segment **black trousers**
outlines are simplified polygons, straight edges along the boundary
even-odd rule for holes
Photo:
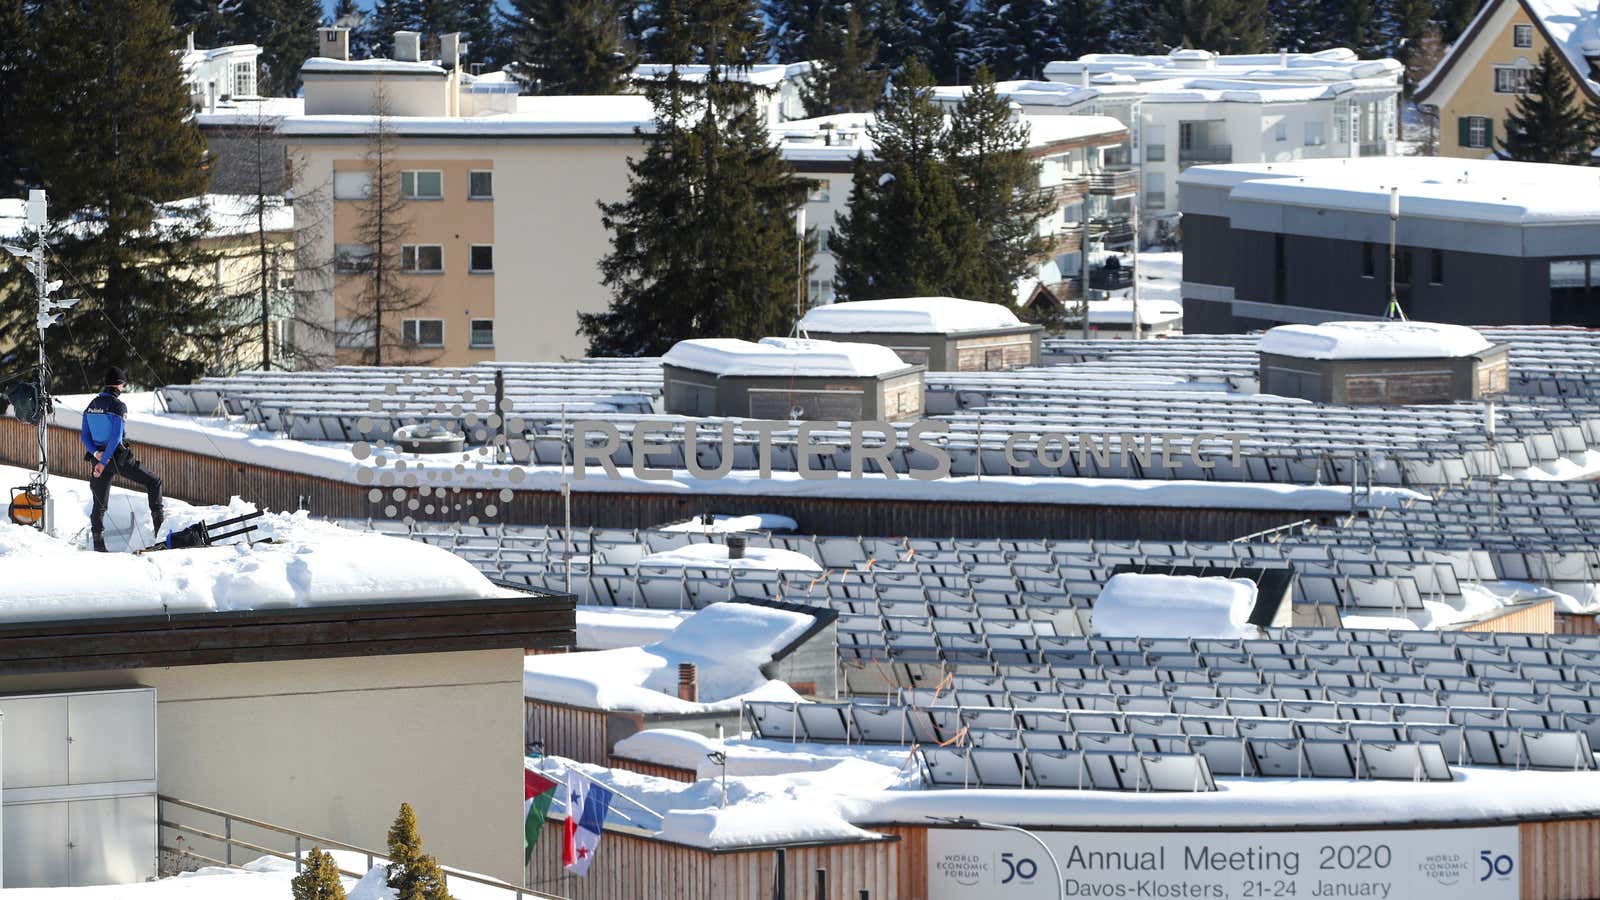
[[[91,532],[97,535],[104,532],[104,517],[107,507],[111,484],[114,478],[121,477],[142,486],[147,493],[150,510],[153,518],[160,515],[162,507],[162,479],[143,469],[127,446],[119,446],[99,476],[91,478],[92,507],[91,516]]]

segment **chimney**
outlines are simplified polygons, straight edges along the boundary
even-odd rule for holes
[[[196,51],[195,34],[192,30],[187,33],[186,40],[186,48],[187,52],[192,53]]]
[[[1289,63],[1289,54],[1287,48],[1280,48],[1279,55],[1279,66],[1283,68],[1287,68]]]
[[[1079,85],[1083,87],[1088,87],[1090,83],[1090,74],[1087,64],[1080,63],[1079,78]]]
[[[327,27],[319,29],[319,48],[317,56],[339,60],[350,60],[350,50],[349,29],[342,27]]]
[[[413,31],[396,31],[394,35],[394,45],[393,58],[398,61],[421,62],[420,33]]]
[[[460,32],[451,32],[440,36],[440,61],[442,66],[447,69],[454,69],[459,67],[461,60],[461,49],[462,45]]]
[[[726,543],[727,547],[727,559],[732,560],[743,559],[745,555],[747,540],[746,536],[741,534],[728,535]]]
[[[696,663],[680,663],[678,667],[678,698],[688,702],[699,702]]]

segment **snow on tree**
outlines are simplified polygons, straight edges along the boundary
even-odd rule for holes
[[[538,94],[609,94],[623,91],[636,61],[626,47],[623,17],[626,0],[513,0],[506,30],[510,45],[510,71],[526,92]]]
[[[997,80],[1042,80],[1044,67],[1048,62],[1066,57],[1067,48],[1063,40],[1063,24],[1060,18],[1061,10],[1055,0],[992,0],[980,8],[976,22],[976,41],[973,50],[973,60],[989,69]]]
[[[1531,162],[1583,165],[1592,163],[1591,152],[1597,142],[1591,115],[1578,102],[1575,87],[1563,61],[1547,46],[1541,53],[1537,64],[1530,72],[1526,88],[1519,96],[1504,122],[1505,136],[1499,140],[1497,154],[1504,159]]]
[[[886,75],[876,63],[877,45],[874,35],[865,25],[852,4],[831,5],[821,13],[812,38],[813,57],[817,64],[801,80],[799,94],[808,117],[872,110],[881,97]]]

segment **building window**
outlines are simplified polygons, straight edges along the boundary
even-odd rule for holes
[[[812,187],[808,190],[807,199],[807,203],[827,203],[831,202],[831,195],[829,183],[825,181],[812,182]]]
[[[1519,24],[1513,26],[1513,39],[1514,47],[1519,48],[1531,48],[1533,45],[1533,28],[1531,24]]]
[[[1501,93],[1523,94],[1527,92],[1532,69],[1525,66],[1495,66],[1494,71],[1494,92]]]
[[[443,271],[442,254],[442,245],[401,245],[401,267],[404,271],[418,273],[439,273]]]
[[[1165,149],[1166,137],[1164,125],[1148,125],[1144,127],[1145,148],[1145,161],[1150,162],[1160,162],[1165,160]]]
[[[1549,283],[1551,303],[1551,323],[1600,327],[1600,259],[1592,259],[1552,260],[1549,266]]]
[[[333,178],[334,200],[364,200],[370,196],[371,182],[371,173],[365,170],[354,170],[350,171],[335,171]]]
[[[361,244],[336,244],[334,258],[334,269],[337,274],[359,274],[370,270],[372,261],[372,251],[369,246]]]
[[[1277,142],[1287,142],[1287,123],[1281,120],[1274,125],[1274,140]]]
[[[1411,248],[1405,247],[1395,247],[1395,283],[1408,285],[1412,283],[1412,260],[1413,252]]]
[[[817,239],[816,253],[830,253],[833,233],[832,228],[824,228],[817,231]]]
[[[1305,122],[1305,146],[1323,146],[1325,143],[1325,125],[1322,121]]]
[[[431,347],[442,347],[444,343],[444,324],[442,319],[402,319],[402,342],[408,346]]]
[[[371,321],[363,319],[335,319],[334,341],[336,349],[368,349],[375,345],[373,325]]]
[[[1440,285],[1444,283],[1444,255],[1442,249],[1431,249],[1430,253],[1429,284]]]
[[[1461,147],[1472,149],[1486,149],[1492,146],[1493,138],[1493,121],[1489,117],[1479,116],[1467,116],[1458,118],[1458,142]]]
[[[1143,177],[1144,189],[1144,208],[1154,210],[1165,209],[1166,205],[1164,185],[1164,174],[1157,172],[1146,172]]]
[[[490,319],[471,319],[469,325],[470,330],[469,339],[469,346],[473,348],[492,348],[494,344],[494,321]]]
[[[494,269],[494,245],[470,245],[469,271],[473,273],[492,273]]]
[[[1145,158],[1146,162],[1161,162],[1165,161],[1165,144],[1149,144],[1147,143],[1145,147]]]
[[[834,288],[832,280],[823,280],[813,279],[808,281],[808,305],[820,305],[833,303],[834,298]]]
[[[492,199],[493,195],[493,171],[470,171],[469,176],[469,185],[468,198],[477,200]]]
[[[1370,242],[1364,242],[1362,246],[1362,277],[1367,278],[1374,278],[1376,274],[1376,245]]]
[[[401,171],[401,195],[403,199],[416,200],[435,200],[442,199],[442,171]]]
[[[1279,233],[1274,235],[1274,270],[1273,303],[1278,304],[1285,304],[1287,300],[1287,292],[1286,288],[1287,278],[1286,243],[1284,234]]]
[[[254,62],[234,62],[233,67],[233,97],[252,97],[256,95],[256,70]]]

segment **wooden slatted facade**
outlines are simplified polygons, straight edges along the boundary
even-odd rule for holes
[[[1571,614],[1557,612],[1554,618],[1554,632],[1560,634],[1592,635],[1600,633],[1600,618],[1593,614]]]
[[[1331,525],[1336,515],[1289,510],[1170,508],[1005,502],[964,502],[706,494],[581,491],[573,492],[572,517],[577,526],[640,528],[681,520],[712,510],[729,515],[776,513],[794,518],[805,532],[819,534],[878,535],[935,534],[956,537],[984,537],[1001,534],[1017,538],[1224,541],[1308,518]],[[392,498],[375,505],[368,497],[371,486],[338,481],[135,441],[138,458],[163,478],[168,495],[197,504],[225,504],[234,495],[275,510],[307,509],[317,515],[338,518],[380,517]],[[489,491],[476,502],[498,506],[494,520],[515,524],[557,524],[564,520],[559,491],[515,490],[509,503]],[[38,459],[33,429],[12,418],[0,418],[0,462],[32,468]],[[76,431],[54,426],[50,438],[51,469],[69,477],[88,477]],[[442,514],[420,518],[456,519]]]
[[[607,831],[588,876],[582,880],[563,871],[560,860],[562,822],[548,822],[528,869],[530,887],[570,900],[633,900],[662,897],[696,900],[771,900],[776,862],[775,848],[715,852],[660,841],[629,833]],[[870,899],[914,900],[928,895],[927,827],[892,825],[868,828],[891,839],[885,842],[827,844],[789,848],[786,853],[786,896],[795,900],[811,900],[815,895],[816,869],[827,869],[828,897],[856,900],[864,889]],[[1600,897],[1600,818],[1520,823],[1520,896],[1525,900],[1565,900]]]
[[[776,848],[712,851],[607,830],[587,876],[580,879],[565,872],[561,865],[562,821],[547,822],[529,866],[529,887],[570,900],[641,900],[661,898],[685,900],[772,900],[777,862]],[[827,897],[857,900],[864,890],[869,900],[926,896],[926,828],[893,826],[874,830],[886,836],[883,840],[793,846],[785,849],[785,896],[797,900],[813,898],[818,869],[826,869]]]
[[[586,763],[604,766],[611,757],[607,728],[608,713],[559,704],[530,700],[524,700],[525,739],[529,748],[537,748],[545,755],[558,756]]]
[[[1554,600],[1547,600],[1504,611],[1460,629],[1470,632],[1526,633],[1550,633],[1556,631],[1556,617]]]

